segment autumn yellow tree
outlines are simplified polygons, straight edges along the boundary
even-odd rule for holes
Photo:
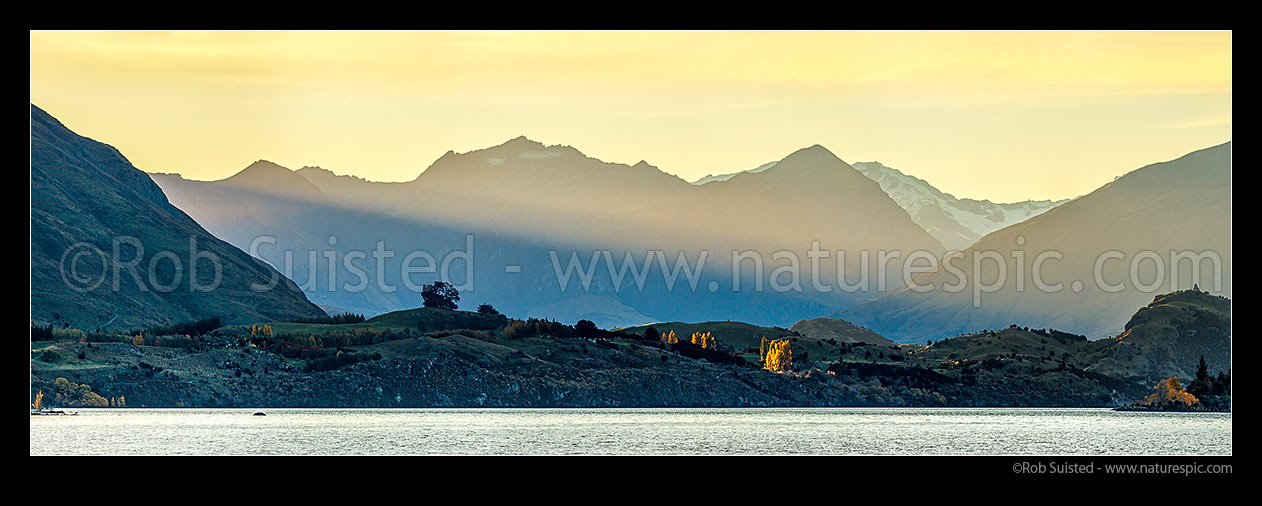
[[[1163,406],[1181,404],[1188,406],[1199,403],[1197,398],[1183,389],[1177,377],[1170,377],[1159,382],[1154,388],[1154,393],[1145,398],[1144,403],[1150,406]]]
[[[764,336],[761,339],[759,350],[760,356],[760,361],[765,361],[768,349],[770,345],[770,341]]]
[[[678,343],[679,341],[675,334],[674,330],[670,330],[668,334],[663,334],[662,339],[664,342],[669,344]]]
[[[764,359],[764,369],[777,372],[788,371],[792,369],[792,353],[790,341],[787,339],[777,339],[769,343]]]
[[[691,337],[692,344],[699,346],[704,349],[715,349],[716,343],[710,332],[700,333],[702,332],[695,332]]]
[[[143,335],[139,334],[135,336],[132,339],[131,343],[135,346],[140,346],[144,345],[144,340]]]

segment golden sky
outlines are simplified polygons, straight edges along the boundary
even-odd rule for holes
[[[567,144],[601,160],[633,164],[641,159],[686,179],[753,168],[807,146],[820,143],[848,162],[877,160],[923,179],[956,196],[1003,201],[1068,198],[1089,192],[1128,170],[1231,140],[1231,32],[692,32],[31,32],[31,100],[80,134],[114,145],[142,171],[180,173],[192,179],[222,179],[263,158],[295,169],[308,164],[377,181],[409,181],[447,150],[462,152],[496,145],[521,134],[546,144]]]

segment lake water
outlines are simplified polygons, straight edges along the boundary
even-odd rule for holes
[[[758,455],[769,454],[930,454],[965,455],[1068,454],[1084,455],[1231,454],[1231,415],[1218,413],[1152,413],[1116,412],[1105,409],[868,408],[680,409],[266,409],[267,416],[252,416],[253,409],[80,409],[78,416],[30,416],[30,452],[34,455],[93,454],[220,454],[243,455],[276,454],[483,454],[652,454]]]

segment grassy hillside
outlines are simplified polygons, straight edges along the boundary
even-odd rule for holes
[[[1152,303],[1136,312],[1126,325],[1126,330],[1114,337],[1090,342],[1085,337],[1048,330],[1011,327],[995,331],[985,331],[941,340],[915,352],[915,356],[930,363],[981,362],[991,359],[1039,360],[1060,363],[1119,378],[1135,377],[1151,379],[1178,376],[1186,380],[1194,376],[1199,359],[1204,356],[1211,374],[1231,369],[1230,300],[1202,292],[1187,290],[1158,295]]]
[[[1124,331],[1116,337],[1107,340],[1109,345],[1100,349],[1092,358],[1095,363],[1091,370],[1114,375],[1158,376],[1177,375],[1185,379],[1194,376],[1199,359],[1204,356],[1211,374],[1231,369],[1231,300],[1199,291],[1187,290],[1155,296],[1152,303],[1137,311],[1127,323]]]

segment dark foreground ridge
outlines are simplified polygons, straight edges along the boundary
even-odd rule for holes
[[[164,335],[172,326],[116,334],[86,333],[70,329],[35,328],[32,349],[32,395],[45,391],[45,405],[155,407],[758,407],[789,406],[928,406],[1121,407],[1146,398],[1170,376],[1181,376],[1185,354],[1230,348],[1229,334],[1210,340],[1207,333],[1230,328],[1225,299],[1191,291],[1162,295],[1140,312],[1129,331],[1114,339],[1095,341],[1052,330],[1011,327],[948,339],[929,345],[886,345],[813,338],[790,330],[719,322],[607,331],[585,322],[570,326],[544,320],[511,320],[489,309],[483,313],[427,308],[392,313],[353,323],[274,323],[224,326],[198,333],[208,325],[174,326],[186,335]],[[792,354],[781,371],[764,370],[764,358],[774,341],[785,342]],[[1229,407],[1229,382],[1220,394],[1215,403]],[[1148,349],[1160,350],[1160,360],[1150,360]],[[1157,322],[1166,333],[1144,330]],[[1143,334],[1143,342],[1127,341]]]

